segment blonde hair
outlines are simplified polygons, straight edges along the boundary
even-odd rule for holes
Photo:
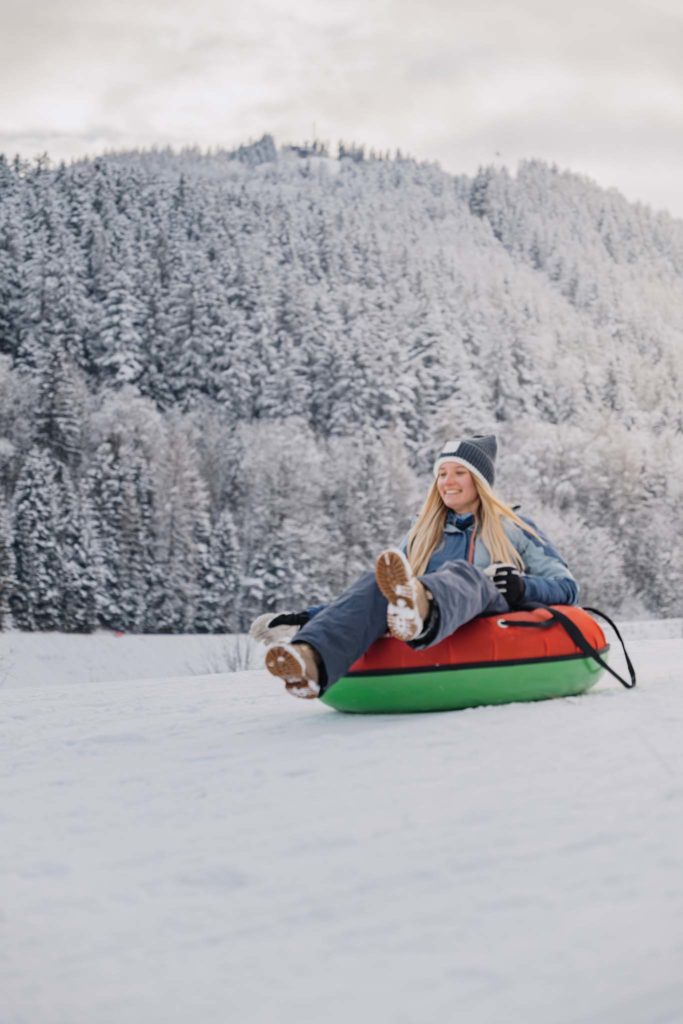
[[[479,506],[475,514],[476,534],[483,541],[493,561],[513,564],[522,572],[524,568],[523,560],[508,538],[503,525],[503,519],[507,519],[532,536],[541,539],[535,530],[521,519],[508,505],[498,498],[484,481],[471,474],[479,500]],[[436,480],[433,480],[419,514],[408,535],[407,556],[415,575],[424,574],[432,554],[442,543],[448,508],[443,502],[439,493]]]

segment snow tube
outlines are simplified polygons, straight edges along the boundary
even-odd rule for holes
[[[351,667],[347,675],[339,679],[322,694],[320,700],[336,710],[355,713],[391,713],[453,710],[523,701],[535,701],[581,694],[593,687],[603,673],[602,666],[582,652],[559,623],[548,624],[545,628],[519,627],[519,623],[545,623],[551,616],[546,608],[480,617],[466,624],[445,640],[427,649],[415,650],[404,643],[389,637],[378,640]],[[573,606],[552,606],[572,620],[605,661],[609,647],[601,627],[585,610]]]

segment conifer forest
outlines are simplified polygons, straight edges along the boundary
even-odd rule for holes
[[[372,564],[379,549],[402,540],[430,480],[433,457],[441,442],[468,433],[497,433],[497,491],[549,534],[579,580],[581,602],[621,615],[680,616],[683,580],[683,223],[541,162],[523,162],[515,173],[491,166],[468,178],[404,157],[342,145],[331,155],[322,143],[281,148],[268,136],[234,151],[160,150],[122,152],[53,166],[47,157],[32,161],[0,156],[0,625],[26,630],[169,632],[236,632],[263,610],[296,610],[330,598]]]

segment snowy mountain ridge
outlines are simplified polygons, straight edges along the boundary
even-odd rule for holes
[[[500,440],[499,486],[550,532],[582,583],[582,599],[628,615],[680,615],[683,584],[682,530],[683,224],[534,160],[515,173],[487,167],[470,180],[409,159],[366,154],[362,147],[345,146],[336,160],[318,145],[279,149],[269,137],[232,153],[116,152],[58,168],[0,158],[0,502],[0,619],[27,629],[115,629],[174,632],[239,630],[262,608],[297,607],[331,596],[370,563],[377,549],[400,538],[428,477],[433,447],[459,432],[494,429]],[[294,509],[283,482],[296,473],[301,497]]]

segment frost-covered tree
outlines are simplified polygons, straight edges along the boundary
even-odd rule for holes
[[[201,554],[202,562],[198,578],[199,586],[193,630],[200,632],[232,632],[238,630],[241,592],[241,576],[239,560],[239,543],[238,534],[232,514],[226,508],[212,528],[210,538]]]
[[[8,182],[11,178],[11,173],[5,162],[0,174],[7,184],[0,186],[2,197],[0,201],[0,354],[7,353],[13,356],[17,353],[20,341],[20,328],[24,295],[21,281],[24,245],[23,240],[21,211],[17,200],[18,188],[10,188]],[[0,155],[0,161],[5,159]],[[11,199],[8,194],[11,190]]]
[[[96,628],[98,621],[98,600],[101,594],[102,583],[101,572],[101,554],[92,509],[86,492],[80,489],[63,468],[61,492],[61,514],[59,536],[62,569],[61,582],[62,594],[61,629],[70,632],[89,632]]]
[[[15,561],[11,530],[11,521],[8,507],[2,499],[0,499],[0,630],[10,623],[10,596],[16,586],[15,571]]]
[[[121,268],[114,272],[103,301],[101,322],[95,349],[95,359],[99,373],[116,385],[132,383],[139,379],[143,371],[142,341],[140,327],[143,314],[127,269]]]
[[[149,612],[148,605],[152,559],[150,552],[155,542],[153,519],[154,490],[144,453],[133,444],[110,438],[100,445],[95,455],[89,477],[88,501],[95,515],[99,534],[98,571],[104,585],[99,601],[99,617],[103,624],[113,629],[142,632]]]
[[[210,534],[208,491],[198,471],[194,448],[180,421],[173,421],[170,426],[164,458],[158,468],[157,484],[160,493],[154,519],[156,536],[154,555],[156,571],[149,592],[149,601],[155,631],[166,632],[191,631],[197,609],[202,566],[204,562],[207,540]]]
[[[242,620],[244,624],[258,609],[273,610],[277,607],[300,608],[314,603],[325,586],[324,571],[316,575],[316,567],[325,563],[326,509],[321,499],[322,471],[321,457],[312,434],[301,418],[292,418],[281,423],[263,422],[242,431],[244,450],[241,485],[245,515],[243,549],[245,579],[242,603]]]
[[[45,449],[33,448],[27,457],[18,478],[14,497],[13,520],[13,547],[16,583],[10,599],[13,617],[17,626],[24,629],[55,630],[62,628],[63,569],[62,554],[60,549],[61,507],[57,465]]]
[[[35,424],[38,438],[59,460],[72,467],[79,462],[83,449],[82,433],[86,417],[87,393],[85,382],[75,366],[52,341],[41,355],[34,377],[38,385],[38,401]]]
[[[579,599],[582,604],[607,609],[621,608],[633,596],[629,592],[629,583],[626,568],[625,553],[606,526],[584,522],[575,509],[559,511],[540,505],[533,510],[532,519],[565,557],[579,585]]]

